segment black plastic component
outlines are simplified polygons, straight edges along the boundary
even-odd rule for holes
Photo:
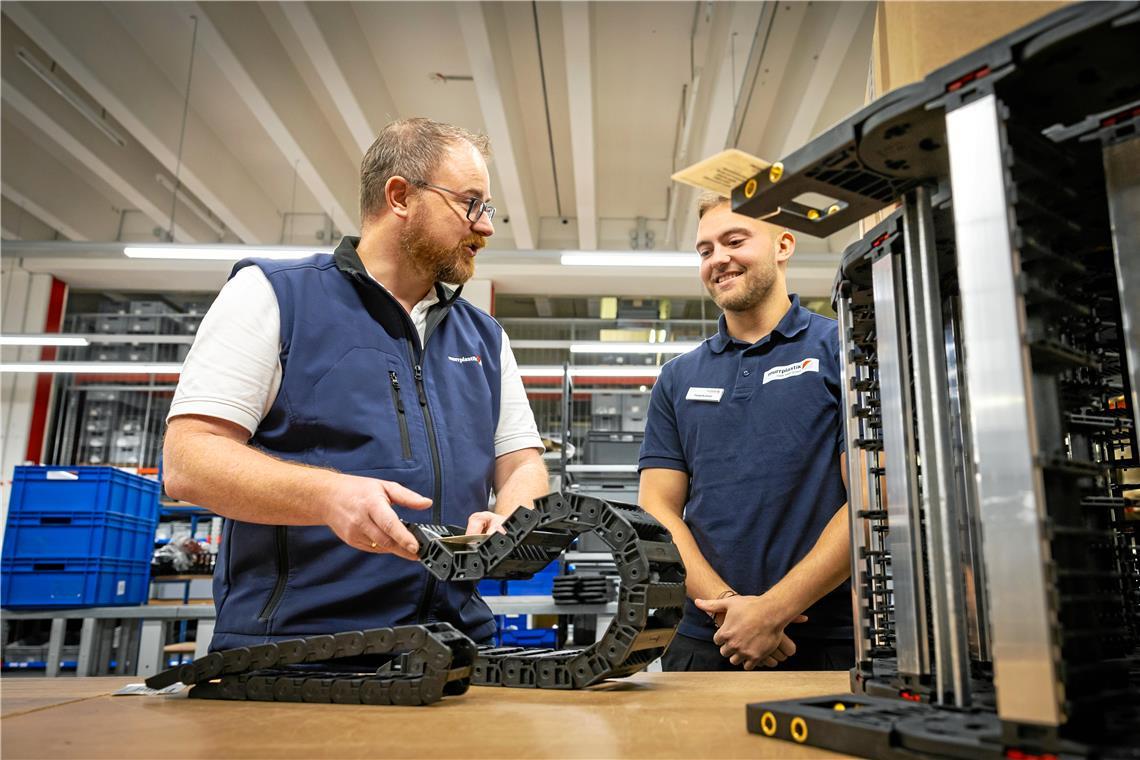
[[[547,566],[580,534],[592,531],[612,550],[621,580],[617,614],[602,639],[587,649],[559,650],[512,648],[483,648],[478,652],[473,679],[474,684],[538,688],[582,688],[609,678],[623,677],[641,670],[662,655],[675,634],[685,597],[683,563],[667,529],[638,507],[575,494],[552,493],[536,501],[534,510],[518,509],[502,525],[506,532],[468,538],[459,527],[407,524],[420,543],[420,560],[440,581],[527,577]]]
[[[1101,114],[1101,120],[1129,117],[1140,97],[1140,13],[1136,2],[1106,3],[1091,2],[1065,7],[928,75],[924,80],[888,93],[733,190],[731,203],[735,211],[818,237],[827,236],[891,204],[922,180],[946,176],[948,164],[944,124],[945,112],[981,93],[996,92],[1025,126],[1060,140],[1101,125],[1088,123],[1089,114]],[[833,198],[838,202],[823,208],[808,208],[795,200],[809,191]]]
[[[612,550],[622,578],[617,615],[601,641],[587,649],[478,648],[470,639],[446,623],[374,629],[308,637],[211,653],[193,662],[163,671],[145,682],[155,690],[180,682],[192,686],[190,697],[211,699],[318,702],[322,703],[422,705],[464,693],[470,683],[531,688],[573,689],[637,672],[662,655],[675,634],[685,597],[683,564],[667,530],[637,506],[576,495],[554,493],[538,499],[533,510],[519,509],[503,523],[504,533],[464,537],[461,527],[407,524],[420,543],[419,559],[439,581],[490,578],[525,578],[544,568],[582,533],[594,531]],[[373,655],[397,655],[378,669],[350,659]]]
[[[476,650],[472,641],[445,622],[422,626],[408,626],[322,635],[211,653],[193,662],[163,671],[145,681],[150,688],[160,689],[178,682],[193,686],[188,695],[193,698],[237,700],[314,702],[318,703],[424,705],[439,701],[444,696],[463,694],[471,681]],[[397,655],[377,669],[376,664],[364,665],[344,658],[357,658],[361,655]]]

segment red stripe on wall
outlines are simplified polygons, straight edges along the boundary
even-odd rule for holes
[[[36,464],[41,464],[47,422],[49,414],[52,386],[54,375],[44,374],[37,376],[32,416],[30,424],[28,443],[25,459]],[[67,292],[67,284],[53,277],[44,328],[44,333],[57,333],[61,331],[64,308]],[[40,361],[54,361],[58,351],[57,347],[42,347]]]

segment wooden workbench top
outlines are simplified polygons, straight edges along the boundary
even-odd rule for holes
[[[842,693],[848,690],[847,673],[644,673],[581,691],[555,691],[479,687],[426,708],[190,700],[183,693],[172,697],[108,696],[112,691],[139,679],[131,677],[83,678],[5,678],[0,689],[1,753],[6,760],[21,758],[256,757],[415,757],[430,760],[449,758],[613,757],[696,758],[782,757],[838,757],[831,753],[748,734],[745,728],[745,704],[749,702]]]

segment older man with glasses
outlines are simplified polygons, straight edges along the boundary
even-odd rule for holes
[[[511,512],[547,491],[547,473],[539,455],[542,446],[507,337],[494,319],[459,297],[462,284],[473,275],[475,257],[493,231],[485,137],[426,119],[409,119],[386,126],[364,157],[361,169],[361,237],[345,237],[334,252],[295,260],[249,259],[239,262],[203,322],[185,365],[171,408],[164,452],[166,490],[175,498],[207,507],[227,518],[213,586],[218,615],[211,649],[226,649],[282,639],[365,628],[440,621],[452,623],[477,641],[489,641],[496,624],[471,583],[440,585],[415,561],[417,544],[400,520],[467,525],[468,533],[491,533]],[[495,511],[486,511],[491,490],[496,494]]]

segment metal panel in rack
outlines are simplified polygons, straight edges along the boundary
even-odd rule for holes
[[[1044,503],[1043,482],[1035,463],[1040,451],[1033,431],[1031,385],[1022,314],[1017,295],[1016,262],[1006,189],[1005,157],[1007,151],[997,97],[989,94],[946,115],[949,145],[967,376],[971,403],[970,415],[986,565],[991,578],[1004,579],[988,588],[998,714],[1005,720],[1056,727],[1063,722],[1061,684],[1050,585],[1046,576],[1050,557],[1041,507]]]
[[[917,424],[919,458],[922,464],[919,478],[927,563],[930,582],[928,586],[930,619],[933,636],[933,663],[938,701],[962,707],[970,702],[969,668],[964,624],[964,591],[959,562],[958,519],[962,511],[953,479],[948,447],[950,439],[946,360],[942,344],[944,336],[939,256],[936,240],[930,187],[921,184],[906,195],[904,203],[905,256],[904,264],[914,391],[912,398]]]
[[[864,556],[869,546],[869,538],[862,515],[868,508],[867,481],[862,470],[861,452],[857,445],[859,437],[859,418],[854,411],[859,405],[858,391],[855,386],[857,371],[849,350],[841,350],[841,359],[844,390],[844,429],[847,457],[848,503],[849,524],[851,533],[850,553],[852,572],[851,578],[854,640],[857,664],[870,660],[869,630],[872,626],[867,602],[869,578],[862,570]],[[847,338],[851,330],[851,303],[849,295],[840,294],[835,303],[842,346],[848,345]]]
[[[1140,252],[1137,248],[1140,243],[1140,136],[1107,145],[1103,151],[1108,201],[1121,309],[1121,330],[1124,339],[1129,371],[1126,381],[1129,386],[1133,413],[1133,429],[1140,431]]]
[[[969,423],[969,401],[959,349],[961,344],[960,301],[956,296],[950,299],[945,327],[944,345],[947,368],[947,395],[950,430],[950,456],[958,503],[962,508],[958,525],[961,549],[959,573],[965,581],[965,616],[967,644],[972,661],[988,664],[992,659],[990,647],[986,591],[988,584],[987,571],[982,552],[981,529],[976,486],[976,476]]]
[[[886,459],[887,501],[895,615],[895,631],[899,673],[923,679],[930,675],[931,669],[926,609],[925,561],[915,458],[914,418],[910,381],[906,297],[903,287],[900,256],[888,252],[872,264],[883,428],[883,446]]]

